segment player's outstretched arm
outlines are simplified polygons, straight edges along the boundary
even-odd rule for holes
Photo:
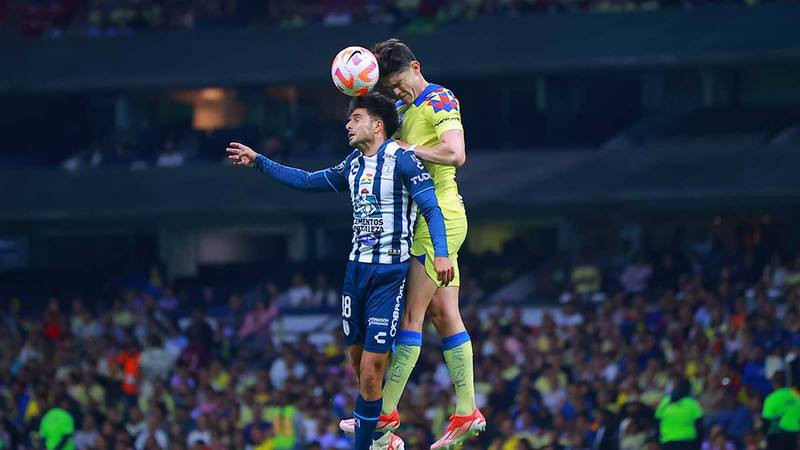
[[[240,143],[232,142],[226,150],[228,154],[228,159],[232,160],[234,165],[240,165],[250,167],[254,167],[278,181],[295,189],[312,192],[339,192],[334,184],[334,177],[327,174],[330,169],[313,172],[309,172],[301,169],[285,166],[275,162],[257,153],[249,147]]]
[[[454,267],[448,253],[446,230],[443,216],[436,197],[433,183],[430,175],[419,160],[410,152],[403,152],[398,158],[398,163],[404,182],[411,193],[411,197],[418,207],[421,213],[425,218],[433,244],[435,256],[434,261],[434,268],[437,272],[437,276],[444,286],[448,285],[454,277]]]
[[[439,140],[435,145],[429,147],[419,145],[415,146],[399,141],[397,142],[403,147],[412,150],[419,159],[433,163],[458,167],[462,166],[466,161],[464,134],[462,130],[454,129],[443,132]]]

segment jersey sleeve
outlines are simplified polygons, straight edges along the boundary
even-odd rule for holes
[[[402,180],[408,189],[412,200],[416,203],[426,220],[434,247],[435,256],[448,256],[447,241],[444,220],[442,213],[435,195],[434,185],[431,177],[420,160],[410,151],[403,151],[398,153],[396,166]]]
[[[765,400],[763,405],[762,412],[762,418],[773,420],[781,416],[780,406],[778,401],[776,401],[776,395],[768,395]]]
[[[692,399],[691,408],[691,412],[693,416],[694,420],[695,420],[699,419],[703,417],[703,413],[701,405],[694,399]]]
[[[671,397],[667,395],[663,397],[662,398],[657,407],[655,412],[655,416],[658,420],[659,419],[663,418],[665,411],[667,407],[671,402]]]
[[[347,192],[349,189],[349,185],[347,175],[347,171],[349,170],[350,164],[356,153],[355,151],[349,155],[337,165],[324,170],[325,175],[327,180],[336,192]]]
[[[434,129],[438,138],[447,131],[454,130],[459,130],[463,131],[460,109],[460,104],[458,100],[450,90],[442,88],[433,92],[426,98],[421,106],[423,114],[426,119]]]
[[[265,174],[284,184],[296,189],[309,192],[341,192],[346,189],[346,178],[344,190],[342,187],[343,170],[337,171],[336,169],[344,164],[346,166],[345,162],[335,167],[313,172],[309,172],[301,169],[285,166],[271,160],[262,155],[257,155],[254,166],[260,171]]]

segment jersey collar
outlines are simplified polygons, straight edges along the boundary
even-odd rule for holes
[[[367,158],[371,158],[380,155],[390,143],[394,142],[394,139],[390,138],[389,138],[379,147],[375,154],[375,155],[370,156],[362,155],[363,156]],[[358,151],[361,153],[360,150],[356,149]]]
[[[433,91],[442,87],[442,86],[433,83],[429,83],[429,84],[419,95],[414,102],[414,106],[419,107],[428,95]]]
[[[385,150],[385,149],[390,143],[394,142],[394,139],[390,138],[389,138],[380,146],[376,154],[376,155],[379,154]]]

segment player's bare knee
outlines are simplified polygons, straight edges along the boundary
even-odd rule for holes
[[[388,359],[388,355],[379,354],[375,354],[374,358],[371,353],[369,357],[363,357],[361,363],[360,370],[363,375],[370,376],[382,376],[387,364]]]
[[[429,316],[432,323],[437,330],[440,330],[446,323],[446,317],[441,311],[437,311],[429,310]]]
[[[431,301],[427,311],[428,315],[434,323],[437,321],[444,320],[445,317],[447,317],[447,305],[435,297]]]
[[[407,305],[403,313],[403,316],[401,320],[401,329],[415,331],[421,331],[425,316],[426,308],[416,305],[410,307]]]
[[[433,299],[427,311],[432,323],[440,335],[444,336],[448,336],[464,330],[464,326],[457,303],[457,293],[454,297],[451,293],[439,292]]]

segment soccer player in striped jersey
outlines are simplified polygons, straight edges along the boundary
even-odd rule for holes
[[[413,258],[409,269],[407,303],[398,335],[397,348],[391,360],[385,385],[382,412],[377,429],[381,431],[393,431],[401,424],[397,409],[399,400],[419,356],[422,342],[422,329],[426,311],[442,340],[444,356],[456,393],[455,413],[451,417],[442,437],[432,445],[431,449],[452,448],[485,429],[486,420],[475,404],[472,345],[459,311],[459,294],[460,278],[457,256],[467,232],[466,212],[455,179],[456,169],[466,161],[464,136],[459,103],[453,92],[442,86],[428,82],[421,72],[421,65],[407,45],[395,38],[376,44],[373,51],[378,60],[382,84],[399,99],[396,106],[400,115],[401,125],[395,136],[423,162],[433,179],[437,196],[445,221],[449,254],[455,269],[455,277],[449,285],[438,280],[434,268],[434,248],[423,217],[417,219],[411,252]],[[349,432],[353,429],[351,420],[340,421],[340,428]]]
[[[403,441],[391,433],[373,436],[381,410],[383,381],[391,347],[395,339],[404,304],[404,286],[409,264],[413,231],[418,209],[426,219],[435,250],[435,269],[440,282],[448,284],[454,276],[453,264],[448,257],[446,231],[430,175],[411,151],[405,150],[389,137],[397,130],[399,123],[394,105],[389,99],[378,94],[368,94],[351,100],[347,126],[349,144],[356,149],[337,166],[312,173],[278,164],[257,153],[245,145],[233,142],[226,150],[234,164],[254,167],[275,179],[296,189],[315,192],[350,192],[353,208],[353,244],[346,270],[342,293],[342,325],[349,356],[359,380],[359,394],[355,408],[355,450],[368,450],[374,438],[378,438],[376,446],[397,450],[405,448]]]

